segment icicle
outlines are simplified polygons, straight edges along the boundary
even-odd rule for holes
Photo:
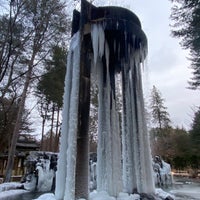
[[[105,142],[106,144],[105,138],[106,140],[105,135],[106,135],[105,131],[106,123],[105,125],[104,114],[105,110],[104,109],[104,98],[103,79],[103,66],[101,60],[98,60],[97,64],[98,76],[98,88],[99,92],[98,97],[98,135],[97,158],[97,191],[102,191],[106,189],[105,183],[104,180],[106,180],[106,175],[107,177],[106,170],[106,161]]]
[[[65,199],[70,200],[74,200],[74,191],[75,169],[75,160],[76,154],[75,150],[76,144],[76,139],[77,115],[78,109],[77,109],[79,89],[80,53],[80,36],[79,32],[74,35],[71,42],[70,49],[68,56],[67,71],[65,82],[64,103],[63,116],[63,120],[61,133],[60,146],[60,150],[58,158],[58,169],[56,177],[56,184],[55,195],[57,200]]]
[[[101,24],[99,24],[98,27],[98,31],[99,37],[98,41],[99,45],[99,56],[101,59],[104,53],[105,39],[105,35],[104,30]]]
[[[122,140],[123,144],[122,148],[123,152],[123,178],[124,190],[129,193],[131,193],[134,191],[132,190],[136,188],[135,170],[133,154],[134,153],[133,146],[133,131],[134,131],[132,127],[132,118],[134,118],[133,114],[132,116],[131,103],[132,103],[131,94],[129,89],[130,85],[129,80],[129,76],[128,67],[126,63],[122,66],[122,85],[123,91],[122,89],[123,95],[123,125]]]
[[[121,158],[118,156],[121,155],[120,150],[121,149],[120,144],[120,137],[119,130],[117,126],[119,120],[116,113],[116,104],[114,99],[114,95],[111,90],[110,80],[109,63],[109,54],[110,54],[108,45],[106,42],[105,49],[106,65],[104,67],[100,57],[97,63],[98,88],[99,92],[98,99],[99,104],[98,111],[98,144],[97,155],[98,153],[97,160],[97,191],[107,191],[110,195],[115,196],[120,192],[122,188],[121,171]],[[104,75],[106,72],[106,80],[104,83]]]
[[[109,60],[110,52],[109,47],[107,41],[105,44],[105,52],[106,62],[107,72],[108,72],[110,71],[108,70],[109,68]],[[109,73],[106,74],[108,75]]]
[[[144,163],[142,163],[145,177],[143,178],[144,184],[144,192],[147,193],[154,193],[155,189],[154,184],[152,164],[152,160],[151,156],[149,140],[147,131],[147,127],[145,119],[144,103],[143,96],[142,84],[141,75],[141,68],[138,68],[138,89],[140,92],[138,95],[140,99],[139,98],[138,106],[140,110],[140,128],[141,128],[143,132],[141,138],[142,140],[143,138],[143,142],[141,145],[141,152],[143,153],[144,157]],[[145,149],[144,147],[145,145]]]
[[[97,62],[98,52],[98,48],[99,40],[98,42],[99,38],[98,31],[98,26],[95,24],[91,26],[91,32],[92,42],[93,48],[94,62],[95,66]]]
[[[112,141],[111,145],[111,149],[112,171],[112,175],[111,180],[112,178],[111,187],[112,185],[112,190],[110,191],[112,196],[117,196],[122,190],[122,173],[121,158],[122,157],[118,155],[121,155],[121,147],[119,122],[119,118],[118,114],[116,110],[116,101],[115,103],[113,92],[112,95],[112,101],[113,103],[111,111],[111,137],[112,137],[111,141]]]
[[[123,178],[124,190],[131,193],[134,188],[140,193],[154,193],[154,186],[152,172],[152,166],[150,150],[145,119],[144,114],[143,96],[141,78],[141,62],[145,59],[146,47],[142,47],[138,49],[135,49],[135,44],[131,48],[130,44],[127,44],[125,59],[125,62],[121,62],[122,67],[122,71],[123,99],[123,116],[122,120],[123,124],[122,138],[123,162]],[[124,35],[125,39],[125,43],[128,42],[126,32]],[[133,41],[135,41],[135,36],[133,36]]]
[[[67,72],[65,78],[65,88],[63,102],[64,106],[62,114],[62,117],[63,121],[61,129],[60,146],[58,158],[58,169],[56,173],[56,182],[55,195],[58,200],[62,199],[64,195],[65,186],[66,176],[66,165],[67,167],[66,153],[68,145],[68,140],[69,118],[69,113],[70,101],[71,93],[72,73],[72,61],[73,63],[72,56],[72,50],[70,50],[68,54],[67,65]]]
[[[98,55],[101,59],[104,53],[105,37],[105,35],[103,27],[101,24],[93,24],[91,27],[91,33],[93,49],[94,59],[94,63],[96,66],[97,60]]]
[[[80,67],[80,36],[79,32],[76,36],[76,45],[74,45],[73,54],[73,63],[72,86],[71,91],[70,106],[69,113],[70,117],[69,118],[69,132],[68,139],[67,160],[67,172],[65,190],[64,200],[74,200],[75,196],[75,179],[76,159],[76,155],[77,135],[78,113],[78,109],[79,91],[79,87]]]
[[[154,193],[154,186],[152,172],[152,163],[151,158],[150,147],[147,133],[147,129],[144,114],[144,110],[143,95],[141,77],[141,51],[139,50],[132,50],[132,54],[130,64],[131,62],[131,81],[132,89],[133,87],[135,92],[134,96],[136,97],[132,98],[137,100],[132,104],[132,109],[138,109],[134,111],[135,115],[135,119],[138,119],[134,122],[132,123],[137,126],[137,132],[135,136],[134,134],[134,146],[135,162],[137,166],[136,171],[137,188],[138,192],[143,193]],[[134,82],[132,81],[135,80]]]

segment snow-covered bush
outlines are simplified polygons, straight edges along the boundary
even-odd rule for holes
[[[167,163],[163,161],[160,157],[161,156],[155,156],[153,161],[153,165],[155,181],[155,185],[159,187],[163,187],[167,186],[172,185],[172,179],[171,168],[170,164]]]
[[[27,190],[32,191],[36,190],[41,192],[45,192],[53,190],[55,186],[55,172],[57,169],[57,154],[49,152],[30,152],[30,153],[26,160],[25,165],[27,169],[23,182],[24,188]]]

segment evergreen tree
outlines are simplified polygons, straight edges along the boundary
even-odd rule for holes
[[[167,111],[167,107],[164,106],[164,100],[161,95],[160,91],[154,86],[151,92],[151,96],[150,105],[151,111],[152,121],[155,126],[155,127],[160,129],[169,127],[170,125],[169,113]]]
[[[46,61],[46,65],[47,73],[43,74],[37,86],[38,93],[43,94],[45,97],[47,102],[50,102],[55,103],[58,108],[61,108],[63,103],[63,99],[62,99],[64,91],[64,81],[66,70],[66,61],[67,53],[66,49],[63,48],[58,46],[54,46],[52,49],[52,57],[51,59]]]
[[[54,46],[52,49],[52,57],[51,59],[46,61],[46,65],[47,73],[43,74],[37,86],[37,96],[39,96],[40,109],[40,113],[42,113],[43,122],[41,146],[43,146],[44,128],[45,123],[48,114],[50,116],[49,112],[51,111],[51,124],[50,137],[50,141],[48,144],[50,145],[49,150],[53,151],[57,151],[58,149],[59,133],[59,125],[60,127],[59,118],[60,111],[61,109],[63,104],[64,82],[65,75],[66,71],[66,53],[67,55],[66,49],[62,48],[58,46]],[[55,114],[57,114],[56,123],[56,127],[54,143],[53,145],[53,132],[55,119]]]
[[[174,23],[172,26],[172,35],[181,39],[181,46],[185,49],[189,49],[190,51],[190,56],[192,72],[193,76],[190,82],[191,89],[199,89],[200,87],[200,2],[196,0],[171,0],[172,4],[172,7],[171,18]]]
[[[193,122],[192,123],[192,127],[190,133],[191,137],[192,147],[194,151],[194,153],[195,153],[199,154],[200,150],[200,106],[197,111],[194,114]]]

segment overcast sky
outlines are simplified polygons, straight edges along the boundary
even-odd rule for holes
[[[161,92],[162,96],[165,100],[165,106],[167,106],[170,117],[174,126],[184,127],[189,130],[192,121],[194,107],[200,105],[200,92],[187,89],[189,80],[192,76],[191,73],[191,69],[189,69],[190,62],[187,60],[188,52],[182,50],[179,44],[179,39],[170,37],[170,28],[169,24],[172,23],[169,18],[171,11],[171,2],[168,0],[128,0],[124,1],[118,0],[113,0],[114,4],[121,5],[130,9],[139,17],[142,24],[143,29],[147,36],[148,40],[148,54],[146,70],[147,72],[147,79],[144,86],[149,90],[150,90],[154,84]]]
[[[189,69],[190,63],[187,59],[189,55],[187,51],[185,51],[181,48],[179,44],[180,40],[176,38],[172,38],[170,34],[170,28],[169,24],[173,22],[169,19],[171,11],[171,2],[168,0],[134,0],[131,5],[130,9],[136,13],[140,19],[142,23],[143,29],[146,34],[148,38],[149,48],[149,53],[147,61],[149,83],[151,86],[154,85],[160,90],[165,101],[169,113],[174,126],[178,125],[189,129],[192,122],[193,113],[192,109],[200,105],[200,92],[187,89],[188,85],[188,82],[192,76],[191,73],[191,69]]]

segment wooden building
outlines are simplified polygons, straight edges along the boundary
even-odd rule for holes
[[[25,170],[24,162],[26,158],[30,151],[39,151],[39,144],[31,135],[23,134],[21,135],[20,135],[18,140],[17,143],[15,157],[14,165],[12,173],[12,181],[19,181],[24,174]],[[7,152],[5,153],[1,153],[0,156],[0,184],[3,180],[3,176],[4,178],[7,162],[8,158],[8,154]]]

